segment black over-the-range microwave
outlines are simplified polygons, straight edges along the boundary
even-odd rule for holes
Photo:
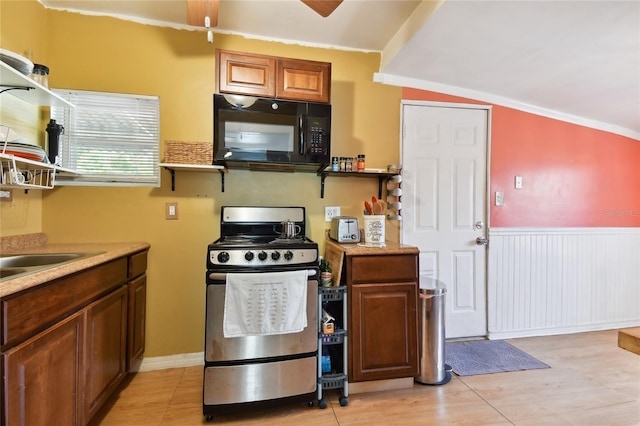
[[[260,170],[289,171],[317,171],[330,163],[331,115],[331,105],[327,104],[287,101],[238,95],[230,95],[214,94],[214,164],[224,164],[229,167],[239,167]]]

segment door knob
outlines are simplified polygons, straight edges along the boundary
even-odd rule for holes
[[[488,240],[486,238],[482,237],[477,237],[476,240],[476,244],[479,245],[486,245],[488,244]]]

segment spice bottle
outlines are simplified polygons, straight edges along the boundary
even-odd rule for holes
[[[364,171],[365,167],[365,155],[363,154],[359,154],[357,158],[358,158],[357,163],[357,171]]]
[[[332,171],[339,171],[340,169],[339,161],[338,157],[332,157]]]
[[[31,76],[31,78],[39,84],[48,89],[48,81],[49,69],[47,66],[39,64],[35,64]]]

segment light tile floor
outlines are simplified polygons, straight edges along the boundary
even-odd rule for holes
[[[337,392],[326,392],[330,405],[324,410],[303,404],[217,417],[212,424],[237,425],[350,425],[444,425],[457,424],[480,425],[640,425],[640,356],[617,347],[617,331],[608,331],[557,336],[511,339],[510,343],[546,363],[553,368],[463,377],[454,376],[450,383],[442,386],[425,386],[417,384],[409,389],[349,395],[349,406],[339,406]],[[202,415],[202,366],[140,373],[129,377],[119,392],[98,414],[90,425],[109,426],[113,425],[186,426],[207,424]]]

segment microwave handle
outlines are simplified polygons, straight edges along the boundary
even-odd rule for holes
[[[303,156],[304,154],[305,156],[305,116],[301,115],[299,117],[299,142],[300,140],[299,149],[299,155]]]

